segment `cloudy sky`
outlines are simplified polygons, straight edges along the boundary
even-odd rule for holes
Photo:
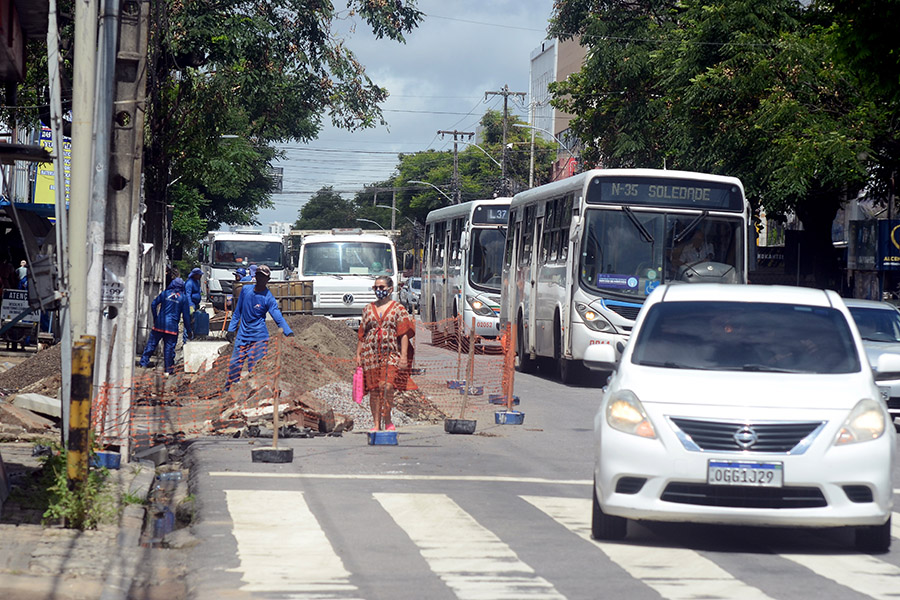
[[[285,144],[287,158],[277,165],[284,168],[283,194],[273,195],[274,209],[259,212],[258,219],[264,225],[274,221],[294,222],[303,203],[317,190],[328,184],[350,196],[365,185],[389,178],[397,163],[397,154],[433,149],[452,149],[452,135],[441,139],[437,130],[473,131],[486,109],[502,110],[502,98],[494,95],[485,101],[485,91],[498,91],[508,84],[510,91],[529,93],[530,53],[544,41],[553,0],[419,0],[418,6],[425,14],[423,24],[407,37],[407,44],[375,39],[362,23],[346,36],[347,44],[356,54],[375,83],[387,88],[392,95],[382,107],[388,126],[350,133],[327,126],[311,144]],[[527,117],[527,108],[520,102],[510,102],[511,112]],[[342,21],[339,25],[345,32],[352,27],[353,21]]]

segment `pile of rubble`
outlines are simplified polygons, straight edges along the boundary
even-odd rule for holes
[[[336,435],[357,427],[367,429],[373,425],[367,399],[359,406],[351,400],[351,383],[356,347],[356,333],[342,323],[307,315],[294,315],[286,319],[296,335],[285,339],[276,325],[270,323],[270,350],[249,375],[245,372],[241,380],[224,392],[228,364],[233,348],[231,344],[223,345],[210,369],[196,374],[180,374],[164,378],[157,372],[154,377],[135,379],[135,406],[167,406],[166,418],[170,423],[175,410],[206,405],[206,412],[194,410],[177,429],[206,434],[240,436],[271,436],[276,397],[282,430],[280,435],[302,437],[317,435]],[[395,422],[400,425],[419,421],[440,422],[445,416],[417,390],[398,395],[394,416]],[[280,349],[280,357],[274,351],[276,343]],[[280,359],[280,369],[275,364]]]
[[[29,439],[45,436],[54,437],[59,436],[59,422],[61,411],[61,405],[58,399],[61,382],[60,348],[55,346],[41,351],[0,373],[0,438]]]

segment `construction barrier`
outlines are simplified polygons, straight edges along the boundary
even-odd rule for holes
[[[355,429],[367,430],[374,424],[368,396],[359,405],[352,401],[352,378],[354,374],[357,333],[344,323],[296,313],[285,317],[296,335],[286,338],[274,323],[270,323],[270,338],[263,353],[259,346],[241,347],[236,355],[243,363],[240,371],[233,367],[229,386],[229,367],[235,347],[224,340],[190,341],[184,351],[189,360],[178,359],[174,374],[165,374],[161,348],[149,369],[137,368],[131,387],[131,411],[117,414],[103,401],[112,386],[107,386],[98,394],[92,416],[99,443],[113,445],[124,442],[108,434],[126,423],[134,449],[141,449],[163,442],[208,435],[264,437],[272,435],[273,404],[278,398],[282,437],[323,435]],[[494,412],[505,408],[507,398],[512,398],[514,346],[506,334],[496,339],[462,336],[462,323],[452,320],[438,323],[416,323],[413,364],[409,374],[417,389],[395,393],[393,419],[398,428],[415,423],[439,423],[449,418],[478,420],[479,429],[493,425]],[[195,348],[207,348],[208,357],[194,361]]]

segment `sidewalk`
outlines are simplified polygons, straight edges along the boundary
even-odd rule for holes
[[[148,495],[157,481],[153,462],[123,464],[121,469],[109,471],[117,503],[125,494],[144,503],[126,505],[116,522],[99,526],[96,530],[81,531],[41,525],[40,511],[21,506],[13,497],[7,499],[0,515],[0,596],[6,600],[56,599],[63,600],[111,600],[168,598],[173,599],[185,597],[185,589],[181,580],[183,562],[173,555],[179,551],[166,548],[141,547],[141,538]],[[12,484],[31,474],[39,465],[37,458],[31,457],[32,443],[26,442],[0,442],[0,453]]]

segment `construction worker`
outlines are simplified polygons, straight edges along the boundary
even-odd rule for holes
[[[229,341],[234,343],[234,349],[229,364],[228,377],[225,388],[226,392],[233,383],[239,381],[244,360],[248,361],[248,371],[252,371],[255,364],[266,355],[269,335],[266,325],[266,313],[270,314],[283,331],[285,336],[292,336],[293,332],[279,310],[277,301],[267,286],[271,273],[269,266],[263,265],[256,270],[255,285],[244,285],[236,303],[226,336]]]
[[[199,267],[195,267],[191,271],[187,280],[185,283],[185,291],[188,296],[192,310],[199,310],[201,299],[201,283],[202,271]]]
[[[174,373],[175,351],[178,338],[179,321],[183,319],[186,333],[189,339],[193,337],[193,331],[190,318],[189,300],[185,290],[184,282],[178,275],[178,270],[173,268],[171,274],[174,278],[166,289],[155,298],[151,304],[151,310],[154,320],[154,325],[152,329],[140,361],[140,366],[148,367],[150,358],[155,352],[160,341],[164,341],[164,356],[165,372]]]

